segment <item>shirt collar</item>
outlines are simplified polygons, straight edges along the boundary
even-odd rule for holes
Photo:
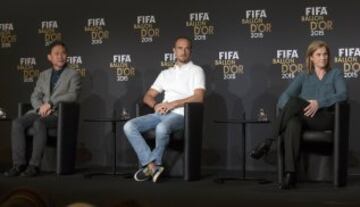
[[[192,61],[189,61],[188,63],[181,65],[183,66],[179,66],[176,64],[174,65],[174,69],[187,69],[188,68],[193,64]]]
[[[59,70],[54,70],[56,69],[52,68],[52,73],[59,75],[64,71],[65,67],[63,67],[63,68]]]

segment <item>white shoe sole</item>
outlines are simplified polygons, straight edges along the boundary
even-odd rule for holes
[[[152,180],[155,184],[157,182],[160,176],[164,170],[164,167],[160,167],[156,174],[153,176]]]
[[[139,169],[134,175],[133,177],[135,181],[140,182],[146,181],[150,179],[150,176],[143,179],[138,179],[136,175],[142,171],[144,169]]]

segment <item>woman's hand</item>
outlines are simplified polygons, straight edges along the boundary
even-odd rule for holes
[[[308,117],[312,117],[310,118],[314,117],[319,107],[319,105],[317,101],[318,100],[308,100],[309,104],[308,106],[304,108],[304,115]]]

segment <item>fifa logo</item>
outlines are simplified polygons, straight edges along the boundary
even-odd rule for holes
[[[14,29],[14,27],[12,23],[1,23],[0,26],[0,31],[13,31]]]
[[[10,48],[12,44],[12,43],[16,42],[16,35],[11,33],[14,31],[14,27],[12,23],[1,23],[0,26],[0,37],[1,47],[4,48]]]
[[[115,69],[117,81],[121,81],[120,82],[129,80],[129,77],[135,76],[135,68],[130,65],[131,61],[131,55],[129,54],[115,54],[117,55],[113,55],[113,59],[111,63],[110,64],[110,68],[111,68]]]
[[[20,65],[22,65],[31,66],[36,65],[36,59],[33,57],[29,57],[25,58],[20,58]]]
[[[151,15],[151,16],[149,15],[147,16],[138,16],[137,19],[137,23],[140,24],[154,24],[156,23],[155,18],[155,16]]]
[[[82,63],[83,65],[82,57],[80,56],[68,56],[67,59],[68,67],[73,69],[77,71],[82,77],[85,77],[86,73],[86,72],[85,68],[81,68]]]
[[[106,26],[105,21],[105,19],[103,18],[90,18],[89,20],[88,18],[87,24],[88,22],[87,26],[92,27],[101,27]]]
[[[344,78],[358,78],[359,75],[358,74],[360,70],[360,64],[359,60],[360,54],[360,48],[339,48],[338,51],[338,56],[336,57],[334,62],[342,64],[344,73]]]
[[[281,50],[277,50],[276,52],[276,56],[277,57],[272,60],[272,64],[279,64],[281,67],[281,78],[284,79],[292,79],[294,78],[296,73],[301,72],[303,68],[303,64],[296,62],[299,58],[298,51],[297,49],[283,49]]]
[[[189,16],[189,21],[186,22],[186,26],[188,27],[192,27],[193,28],[194,40],[206,40],[209,35],[213,35],[214,33],[214,26],[210,24],[210,17],[208,12],[200,12],[196,13],[190,13]]]
[[[105,30],[104,28],[106,25],[105,18],[91,18],[87,20],[87,26],[84,27],[85,32],[89,32],[91,36],[91,44],[93,45],[97,45],[102,44],[105,39],[109,39],[109,31]]]
[[[259,9],[255,10],[246,10],[245,13],[245,19],[242,19],[242,24],[248,24],[250,29],[250,38],[264,38],[264,34],[267,32],[271,32],[272,28],[272,24],[268,22],[265,21],[267,17],[268,17],[265,9]]]
[[[114,55],[113,58],[113,62],[116,63],[130,63],[131,61],[131,56],[128,54],[123,54],[121,55]]]
[[[317,6],[315,7],[306,7],[305,10],[305,15],[301,17],[302,22],[309,22],[310,32],[310,36],[324,36],[326,31],[330,31],[333,30],[333,22],[334,21],[324,18],[328,16],[328,14],[327,7]]]
[[[219,60],[230,60],[239,59],[238,51],[220,51],[219,54]]]
[[[57,21],[42,21],[41,24],[41,28],[44,29],[56,29],[58,28],[58,24]]]
[[[156,19],[154,15],[147,15],[143,16],[137,16],[137,21],[135,25],[134,23],[134,30],[139,30],[140,34],[140,41],[143,43],[153,42],[155,37],[157,37],[156,38],[160,36],[160,29],[155,26],[156,22],[157,24]]]
[[[215,66],[223,70],[223,76],[224,80],[227,80],[236,79],[237,75],[239,74],[243,74],[244,72],[244,66],[238,63],[239,58],[239,54],[238,51],[219,51],[218,54],[218,58],[219,59],[215,60]]]
[[[82,64],[82,60],[81,56],[69,56],[68,58],[67,56],[67,61],[69,64],[76,65]]]
[[[174,53],[164,53],[163,60],[162,60],[160,65],[162,66],[160,67],[168,68],[174,66],[176,60],[175,55]]]
[[[37,65],[35,57],[23,57],[19,59],[19,64],[17,67],[18,70],[22,72],[24,82],[34,82],[34,78],[38,77],[40,73],[40,69],[36,69],[33,67]]]
[[[54,41],[63,39],[62,38],[62,34],[58,32],[56,32],[56,28],[57,30],[59,26],[57,21],[55,20],[51,20],[53,21],[42,21],[41,23],[41,27],[38,31],[39,34],[44,34],[44,36],[45,46],[51,45],[50,44]]]
[[[277,58],[279,59],[281,58],[286,59],[295,58],[299,58],[297,50],[277,50]]]

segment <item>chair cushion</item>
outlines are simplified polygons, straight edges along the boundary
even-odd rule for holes
[[[333,131],[329,130],[323,131],[314,131],[306,130],[308,131],[304,131],[303,134],[302,141],[305,142],[311,142],[328,143],[333,143],[334,138],[333,135]]]
[[[52,128],[47,130],[48,134],[48,136],[52,137],[56,137],[57,135],[57,130],[56,128]],[[32,136],[34,135],[34,131],[33,127],[31,127],[27,129],[26,134],[27,135]]]

